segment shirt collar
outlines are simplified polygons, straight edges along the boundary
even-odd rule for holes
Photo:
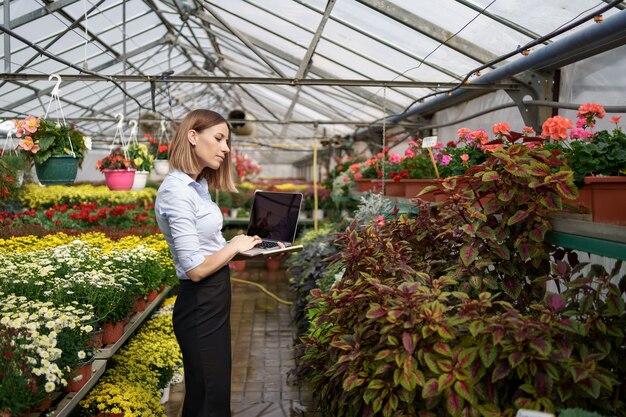
[[[205,178],[202,178],[199,183],[187,174],[179,170],[174,170],[170,172],[173,177],[185,183],[185,185],[190,186],[195,189],[198,194],[202,196],[208,196],[208,199],[211,200],[210,195],[208,192],[208,184]]]

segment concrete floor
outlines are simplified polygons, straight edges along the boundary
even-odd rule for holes
[[[295,367],[293,348],[295,333],[291,321],[290,306],[279,303],[252,286],[233,282],[231,317],[233,363],[231,403],[234,417],[321,417],[306,386],[291,383],[288,379],[288,372]],[[267,271],[262,262],[249,260],[245,272],[233,272],[233,277],[259,283],[284,300],[289,300],[288,279],[284,269],[274,272]],[[166,405],[166,413],[168,417],[177,417],[181,416],[184,393],[184,382],[172,387],[169,401]]]

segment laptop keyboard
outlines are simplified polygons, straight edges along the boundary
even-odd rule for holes
[[[276,242],[266,241],[262,241],[262,242],[254,246],[257,248],[267,249],[275,247],[278,247],[278,245]]]

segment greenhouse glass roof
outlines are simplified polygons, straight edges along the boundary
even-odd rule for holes
[[[598,24],[600,13],[604,21],[625,11],[623,2],[580,0],[443,0],[435,1],[413,0],[230,0],[226,1],[172,0],[5,0],[2,5],[4,37],[2,47],[4,69],[0,83],[0,111],[2,120],[45,113],[55,82],[48,77],[58,73],[62,78],[59,95],[65,117],[96,138],[105,141],[114,133],[118,114],[143,122],[179,119],[192,108],[207,107],[227,115],[234,110],[242,110],[255,128],[245,143],[271,144],[307,150],[314,136],[345,137],[385,117],[406,114],[396,119],[420,125],[420,114],[411,115],[411,107],[439,99],[460,86],[488,92],[512,89],[527,79],[523,73],[481,84],[475,81],[489,72],[522,60],[553,43]],[[623,37],[603,47],[608,49],[623,45]]]

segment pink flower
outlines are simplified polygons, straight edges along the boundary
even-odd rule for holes
[[[617,115],[609,119],[610,124],[611,123],[618,124],[620,122],[621,118],[621,116]]]
[[[357,172],[354,176],[355,176],[355,179],[360,180],[362,178],[362,174]]]
[[[360,164],[356,163],[351,165],[348,170],[353,173],[357,173],[360,168]]]
[[[441,158],[441,165],[446,166],[452,161],[452,157],[448,155],[443,155]]]
[[[582,139],[582,140],[586,139],[593,134],[591,132],[579,127],[576,127],[570,131],[570,138],[573,139]]]
[[[567,130],[573,127],[573,122],[566,118],[557,115],[546,120],[542,127],[542,137],[549,137],[553,139],[567,139]]]
[[[383,227],[385,224],[385,216],[383,215],[377,215],[375,219],[376,222],[379,227]]]
[[[377,153],[376,158],[381,159],[382,159],[384,155],[382,152],[378,152],[380,153]]]
[[[463,162],[463,163],[467,163],[469,159],[469,155],[467,154],[462,154],[460,157]]]
[[[415,153],[412,148],[407,148],[404,153],[406,158],[413,158],[415,155]]]
[[[18,145],[21,149],[25,151],[29,151],[33,153],[37,153],[40,149],[39,145],[34,143],[33,139],[29,136],[25,136],[24,139],[19,140]]]
[[[397,164],[401,162],[402,162],[403,159],[402,156],[396,153],[390,153],[389,156],[389,161],[392,163]]]
[[[410,147],[418,148],[419,147],[418,143],[412,140],[411,140],[407,142]]]
[[[350,181],[349,176],[348,178],[347,176],[343,178],[344,183],[348,183]]]
[[[458,137],[460,138],[464,137],[472,135],[471,134],[471,130],[468,128],[459,128],[457,132]]]
[[[40,118],[35,118],[34,116],[30,115],[23,121],[23,127],[25,131],[31,134],[36,132],[40,124]]]
[[[578,128],[584,128],[586,125],[586,119],[577,119],[576,126]]]
[[[504,135],[508,133],[511,129],[510,125],[507,123],[497,123],[493,125],[493,133],[497,135]]]
[[[533,128],[528,126],[524,126],[522,129],[522,133],[526,136],[534,136],[536,133]]]

